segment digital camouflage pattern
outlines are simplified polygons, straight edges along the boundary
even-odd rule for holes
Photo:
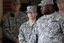
[[[33,30],[35,29],[33,29],[35,25],[34,23],[31,27],[29,24],[29,21],[28,21],[26,22],[25,23],[21,25],[19,32],[19,37],[18,35],[19,39],[19,43],[31,43],[29,42],[33,43],[35,42],[33,41],[37,40],[32,38],[35,38],[35,35],[32,34],[34,33]]]
[[[35,27],[35,36],[37,34],[38,36],[38,43],[64,43],[64,19],[59,15],[60,14],[56,12],[54,13],[49,15],[45,15],[38,19],[37,24]],[[36,38],[37,37],[35,37],[35,38]]]
[[[11,40],[15,41],[16,38],[18,38],[19,31],[19,27],[22,26],[20,25],[27,21],[27,19],[28,19],[26,14],[22,12],[19,12],[19,15],[17,17],[13,16],[15,15],[10,12],[9,11],[6,15],[5,22],[4,20],[2,27],[3,25],[3,29],[4,37],[6,37]]]

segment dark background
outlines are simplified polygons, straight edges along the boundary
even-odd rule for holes
[[[21,7],[20,10],[24,12],[26,11],[26,7],[29,5],[31,5],[35,4],[37,6],[37,12],[38,12],[39,16],[39,17],[43,15],[40,10],[40,6],[39,8],[37,5],[39,4],[41,0],[36,1],[38,0],[27,0],[28,2],[29,3],[21,3]],[[3,14],[4,14],[11,10],[10,7],[11,0],[3,0]],[[55,11],[58,11],[58,8],[56,3],[55,2],[57,0],[54,0],[54,6]],[[20,1],[22,2],[22,0]]]

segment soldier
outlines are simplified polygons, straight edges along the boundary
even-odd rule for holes
[[[34,27],[36,22],[36,17],[37,17],[37,7],[33,5],[32,6],[29,6],[27,7],[27,11],[26,11],[29,19],[27,22],[23,23],[20,28],[20,30],[19,30],[19,36],[18,36],[19,37],[19,41],[20,43],[31,43],[29,41],[31,37],[32,31]],[[35,41],[32,41],[32,43]],[[34,36],[34,35],[33,35]],[[31,40],[32,40],[32,39]],[[34,40],[34,39],[33,39]]]
[[[54,5],[53,7],[54,3],[53,1],[46,0],[42,0],[40,4],[37,5],[42,7],[40,9],[43,15],[44,14],[50,14],[54,13]]]
[[[62,21],[59,20],[63,18],[58,14],[60,13],[54,12],[56,13],[48,14],[43,16],[37,20],[37,24],[36,27],[33,28],[38,31],[35,31],[35,32],[38,36],[38,43],[64,43],[64,20],[60,20]],[[47,4],[52,4],[50,3],[54,0],[45,0],[47,1],[43,0],[42,0],[40,4],[38,5],[44,6],[45,6],[45,4],[49,3]],[[43,9],[44,9],[44,8],[43,7]],[[49,10],[49,9],[48,8],[48,10]],[[44,13],[44,12],[43,11],[43,13]],[[60,23],[61,23],[61,24],[60,25]],[[45,3],[45,2],[46,2],[46,3]]]
[[[19,43],[18,38],[19,28],[21,25],[23,23],[27,21],[27,17],[25,13],[20,11],[20,6],[21,8],[20,1],[21,0],[11,0],[11,11],[7,13],[6,12],[5,19],[2,25],[3,31],[3,35],[2,42],[5,43]]]
[[[59,9],[58,13],[64,18],[64,0],[57,0],[56,2]]]

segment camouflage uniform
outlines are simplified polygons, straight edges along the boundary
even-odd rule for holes
[[[64,21],[60,15],[57,14],[60,14],[56,12],[50,15],[45,15],[40,18],[39,19],[37,22],[37,24],[35,28],[37,31],[35,31],[37,35],[38,33],[38,43],[64,43]]]
[[[35,39],[36,35],[33,33],[35,33],[34,30],[35,24],[36,26],[36,21],[37,19],[36,18],[36,15],[32,22],[30,23],[30,19],[31,20],[28,16],[29,20],[29,21],[28,21],[21,25],[19,32],[19,37],[18,35],[19,39],[19,42],[22,43],[36,43],[36,37]],[[37,6],[33,5],[29,6],[27,6],[27,10],[26,13],[31,13],[29,12],[34,13],[36,12],[37,14]],[[34,19],[36,19],[36,20],[35,21]],[[30,15],[30,17],[31,17],[31,16]]]
[[[64,14],[61,14],[58,12],[61,17],[64,18]]]
[[[31,40],[33,40],[29,38],[32,38],[34,36],[35,38],[35,36],[31,34],[33,34],[33,29],[35,25],[34,23],[31,27],[29,24],[29,21],[28,21],[23,24],[21,26],[19,32],[20,30],[19,34],[18,38],[19,36],[19,42],[22,43],[30,43],[30,39]],[[31,41],[33,43],[35,41]]]
[[[27,21],[27,17],[25,13],[21,12],[18,13],[20,14],[16,17],[10,12],[9,11],[6,15],[5,21],[3,23],[3,31],[4,35],[3,33],[4,37],[5,37],[13,41],[15,41],[16,38],[18,38],[19,28],[21,25],[23,23]]]

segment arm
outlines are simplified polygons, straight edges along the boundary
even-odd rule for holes
[[[9,21],[10,23],[8,16],[6,14],[5,19],[4,23],[3,21],[3,26],[2,24],[4,34],[10,39],[15,42],[16,38],[17,39],[12,32],[12,30],[10,29],[10,25]]]
[[[19,36],[18,34],[19,43],[25,43],[24,32],[23,34],[22,28],[22,24],[19,30]]]
[[[60,27],[61,33],[63,33],[64,35],[64,20],[61,20],[60,23]]]

